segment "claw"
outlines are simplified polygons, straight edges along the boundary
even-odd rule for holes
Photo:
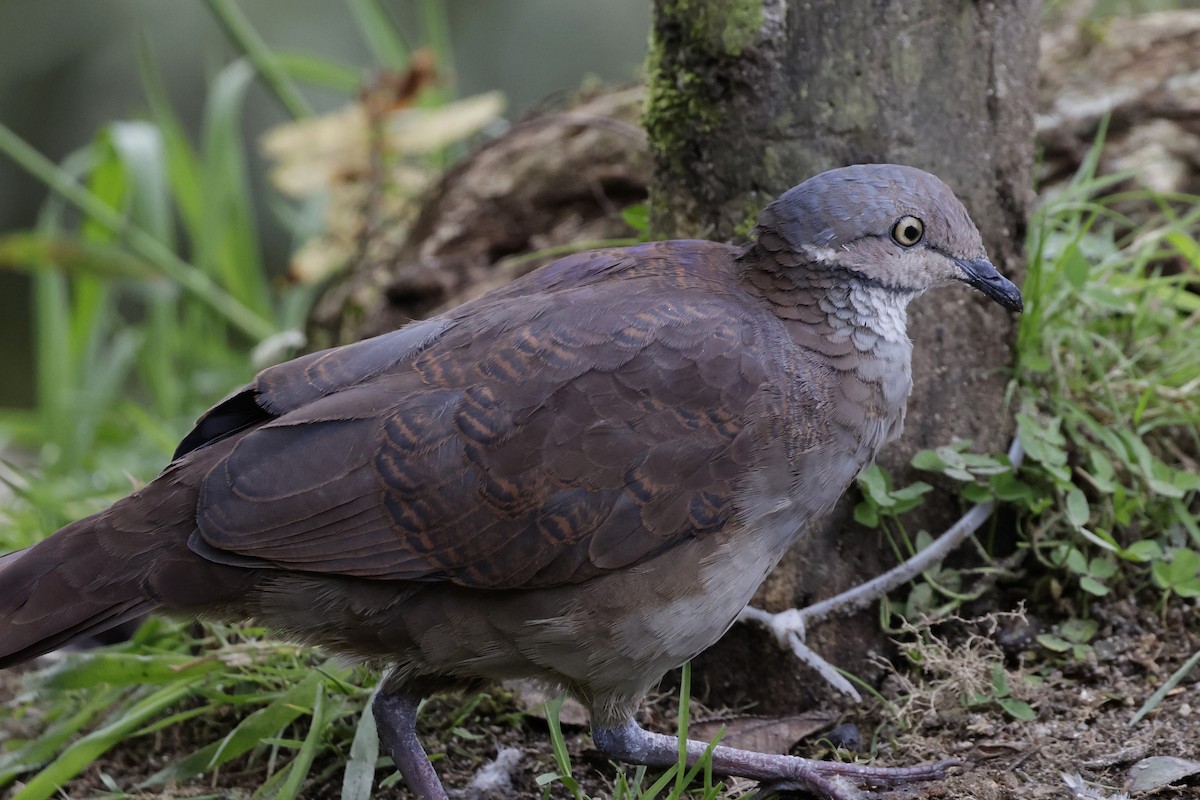
[[[948,759],[936,763],[898,768],[886,768],[836,762],[813,762],[802,773],[791,779],[761,783],[753,796],[757,799],[792,793],[816,794],[826,800],[863,800],[867,796],[858,786],[865,785],[875,789],[892,789],[915,783],[943,779],[949,767],[960,766],[965,762],[955,759]]]

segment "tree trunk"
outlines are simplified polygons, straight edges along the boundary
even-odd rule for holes
[[[646,124],[656,165],[652,188],[651,225],[654,237],[742,238],[752,229],[757,211],[785,189],[825,169],[861,162],[901,162],[929,170],[950,184],[969,209],[998,268],[1017,279],[1030,199],[1039,9],[1038,0],[873,2],[858,0],[655,0]],[[946,290],[913,304],[909,330],[914,342],[914,384],[904,437],[880,459],[902,485],[914,477],[907,463],[916,450],[970,437],[979,451],[1003,452],[1013,428],[1003,402],[1014,322],[993,305],[966,291]],[[822,529],[810,533],[768,580],[755,601],[771,610],[805,605],[843,590],[894,564],[879,533],[854,527],[849,512],[855,500],[852,493]],[[821,681],[747,626],[738,626],[696,665],[718,702],[759,701],[773,707],[812,701]],[[835,664],[867,677],[874,674],[866,656],[887,649],[874,613],[815,630],[808,641]],[[948,494],[927,500],[917,526],[938,534],[960,509]]]

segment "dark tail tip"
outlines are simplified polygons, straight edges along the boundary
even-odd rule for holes
[[[33,547],[0,557],[0,668],[13,666],[60,647],[80,636],[98,634],[146,613],[150,605],[129,568],[96,550],[87,526],[94,518],[73,524]]]

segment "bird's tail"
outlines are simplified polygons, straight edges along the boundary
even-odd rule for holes
[[[154,609],[182,612],[218,611],[236,606],[257,579],[254,571],[213,564],[189,550],[185,541],[194,529],[197,494],[195,485],[198,468],[188,469],[177,462],[144,489],[93,516],[72,523],[36,545],[0,558],[0,668],[11,666],[54,649],[79,636],[97,634]]]
[[[139,587],[140,570],[100,545],[105,536],[97,536],[97,529],[106,527],[107,511],[71,524],[36,545],[0,558],[0,668],[16,664],[57,648],[78,636],[99,633],[146,612],[152,604]]]

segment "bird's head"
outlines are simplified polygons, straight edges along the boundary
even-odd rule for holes
[[[787,191],[760,214],[757,232],[761,245],[789,250],[800,262],[826,270],[848,272],[864,283],[913,295],[950,282],[965,282],[1008,309],[1022,310],[1021,292],[989,262],[978,230],[949,186],[933,175],[909,166],[874,164],[851,166],[824,172]]]

